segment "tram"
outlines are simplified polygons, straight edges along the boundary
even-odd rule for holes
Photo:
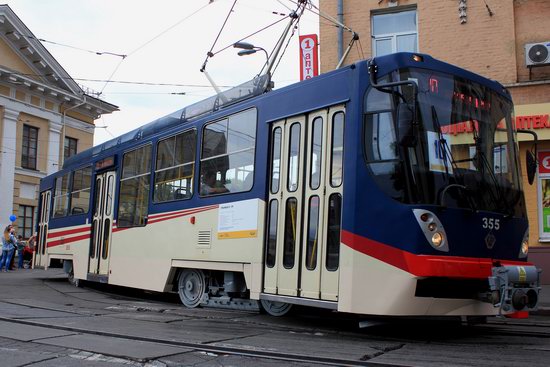
[[[261,307],[273,315],[283,315],[295,304],[365,315],[408,316],[483,316],[512,314],[536,309],[540,289],[538,268],[527,261],[529,230],[521,178],[511,96],[501,84],[422,54],[398,53],[359,62],[271,92],[268,74],[173,113],[67,159],[60,171],[40,180],[39,243],[33,265],[47,268],[54,259],[61,260],[71,282],[91,281],[161,292],[178,292],[184,306]]]

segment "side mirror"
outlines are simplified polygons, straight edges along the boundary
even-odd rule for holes
[[[528,150],[526,152],[526,170],[527,174],[528,182],[531,186],[533,184],[537,168],[537,164],[535,156],[533,152]]]
[[[536,133],[532,131],[523,129],[517,129],[517,134],[529,134],[533,136],[533,146],[531,150],[526,150],[526,170],[527,174],[528,182],[531,186],[533,184],[537,168],[536,156],[538,149],[538,137]]]
[[[414,124],[415,120],[414,111],[414,106],[410,104],[406,103],[400,103],[397,108],[397,138],[399,142],[402,146],[413,147],[416,143],[416,137],[414,133]]]

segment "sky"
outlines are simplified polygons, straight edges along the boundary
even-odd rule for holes
[[[250,80],[259,72],[266,58],[263,52],[247,56],[237,56],[238,50],[230,47],[223,51],[217,52],[279,20],[278,24],[243,40],[271,51],[288,23],[288,18],[272,12],[287,14],[296,7],[294,0],[236,0],[188,0],[158,0],[153,2],[138,0],[4,0],[37,38],[47,40],[42,43],[74,80],[90,92],[101,92],[99,98],[118,106],[120,111],[104,115],[96,121],[94,146],[216,93],[200,69],[213,45],[214,57],[208,59],[206,70],[222,90]],[[319,16],[306,10],[274,74],[275,89],[299,81],[299,35],[318,33]],[[234,2],[233,10],[217,40],[218,35]],[[314,5],[318,5],[318,0],[313,0]],[[124,59],[118,55],[127,55]]]

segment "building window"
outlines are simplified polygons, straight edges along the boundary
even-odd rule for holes
[[[78,140],[73,138],[67,137],[65,137],[64,144],[64,157],[65,159],[77,154],[77,142]]]
[[[382,14],[373,14],[372,19],[372,28],[373,50],[374,56],[381,56],[397,52],[418,52],[417,14],[416,10],[407,10],[409,11],[394,12]]]
[[[19,209],[17,223],[18,230],[19,234],[23,236],[23,238],[29,238],[32,236],[34,225],[34,207],[30,206],[19,205]]]
[[[120,188],[118,214],[118,219],[117,223],[118,227],[126,227],[145,226],[148,213],[148,209],[150,185],[151,145],[147,145],[124,154],[123,162],[122,177],[120,184]]]
[[[40,129],[28,125],[24,125],[23,128],[22,154],[21,161],[21,166],[24,168],[36,170],[37,164],[38,135],[38,130]]]

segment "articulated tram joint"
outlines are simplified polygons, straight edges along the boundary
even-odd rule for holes
[[[484,301],[491,302],[494,306],[499,308],[499,317],[505,313],[536,310],[539,298],[540,286],[540,274],[542,270],[533,266],[498,266],[492,268],[492,275],[488,279],[490,288],[490,292],[484,297]]]

